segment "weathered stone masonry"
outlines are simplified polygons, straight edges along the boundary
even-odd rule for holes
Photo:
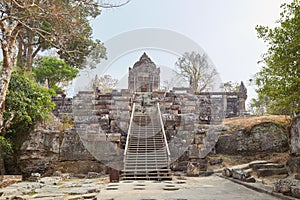
[[[146,105],[151,105],[150,101],[156,101],[160,103],[165,129],[170,141],[169,145],[173,153],[173,169],[183,170],[187,170],[188,166],[197,165],[200,169],[205,171],[207,163],[205,157],[211,150],[214,146],[217,138],[215,131],[207,132],[211,125],[219,124],[226,117],[231,117],[241,115],[245,113],[245,101],[247,97],[247,90],[242,82],[239,92],[223,93],[225,92],[209,92],[195,93],[189,88],[174,88],[170,91],[159,91],[160,75],[160,69],[156,67],[155,63],[144,53],[138,61],[129,69],[128,84],[128,89],[124,89],[120,91],[114,91],[110,93],[103,93],[96,87],[91,91],[84,91],[80,92],[73,99],[62,97],[53,99],[56,103],[57,107],[54,113],[59,117],[68,116],[75,119],[75,127],[79,122],[83,126],[95,127],[88,130],[86,137],[96,140],[110,141],[115,142],[118,147],[124,148],[126,141],[126,136],[129,124],[131,110],[134,101],[142,101]],[[92,98],[93,105],[88,106],[92,115],[92,121],[83,118],[85,116],[74,116],[74,108],[76,109],[79,104],[74,106],[73,101],[82,101],[84,104],[84,99],[87,94]],[[175,161],[180,159],[182,162]],[[114,138],[113,140],[108,138]]]

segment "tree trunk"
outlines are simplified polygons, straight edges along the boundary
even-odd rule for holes
[[[28,40],[27,51],[27,55],[26,60],[27,58],[26,65],[26,69],[27,71],[31,71],[32,70],[33,58],[33,41],[34,43],[33,38],[33,33],[30,31],[28,35]]]
[[[8,50],[11,49],[7,46],[9,45],[3,45],[2,43],[3,62],[3,63],[0,76],[0,125],[2,128],[3,124],[3,114],[5,107],[4,102],[5,104],[6,95],[8,88],[8,87],[10,80],[13,67],[14,60],[13,57],[13,50]]]
[[[0,72],[0,127],[2,127],[4,121],[3,117],[3,113],[5,108],[5,104],[6,96],[14,64],[14,56],[16,45],[16,38],[21,28],[21,24],[15,24],[15,26],[7,27],[5,27],[2,23],[2,35],[1,46],[3,59],[2,68]]]

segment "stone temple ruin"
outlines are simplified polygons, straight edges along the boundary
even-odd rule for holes
[[[170,179],[170,170],[185,170],[189,173],[196,174],[206,173],[207,165],[206,155],[213,150],[218,136],[217,126],[226,117],[239,116],[245,114],[245,101],[247,97],[247,91],[243,83],[241,83],[239,92],[205,92],[195,93],[189,88],[174,88],[169,91],[160,91],[160,70],[145,52],[129,71],[128,82],[128,89],[114,90],[110,93],[102,93],[95,83],[92,91],[81,91],[72,99],[63,96],[52,99],[56,102],[55,114],[60,117],[67,115],[74,119],[74,125],[84,145],[96,159],[107,164],[112,168],[122,171],[122,179]]]

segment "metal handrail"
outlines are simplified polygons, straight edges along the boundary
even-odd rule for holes
[[[135,103],[133,103],[132,111],[131,115],[130,122],[127,134],[126,145],[125,144],[124,156],[126,156],[128,148],[129,138],[131,130],[132,122],[133,122],[133,118],[135,110]]]
[[[164,138],[164,141],[166,146],[168,157],[169,161],[170,159],[170,152],[166,136],[165,132],[162,118],[159,104],[158,102],[157,105],[160,121],[162,130]]]

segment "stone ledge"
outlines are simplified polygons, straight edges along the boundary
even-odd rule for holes
[[[294,198],[294,197],[284,195],[280,193],[273,192],[273,191],[272,187],[269,187],[261,184],[255,183],[249,183],[245,182],[232,178],[224,176],[220,174],[217,174],[218,177],[224,178],[233,182],[244,186],[255,191],[268,194],[275,197],[285,200],[299,200],[298,198]]]

